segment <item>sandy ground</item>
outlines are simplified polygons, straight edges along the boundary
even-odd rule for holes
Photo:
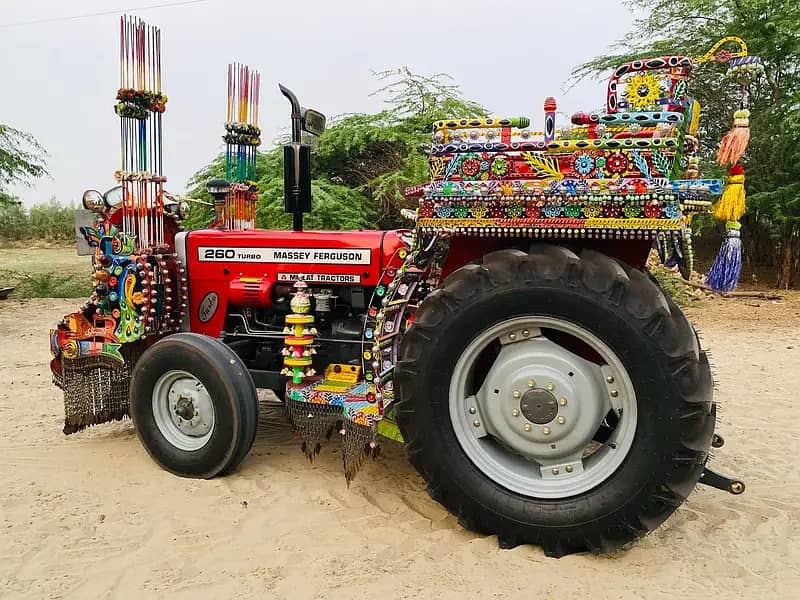
[[[382,457],[364,467],[349,490],[344,482],[337,448],[328,447],[312,466],[305,460],[279,408],[264,409],[255,446],[239,471],[225,478],[202,482],[176,478],[157,468],[140,445],[129,422],[100,426],[69,437],[62,436],[62,404],[48,374],[47,328],[79,301],[49,300],[0,302],[0,598],[337,598],[513,598],[561,600],[575,598],[800,598],[800,471],[796,468],[800,444],[797,398],[800,387],[800,295],[794,293],[781,302],[715,300],[690,311],[714,357],[722,409],[718,431],[728,439],[712,464],[747,481],[747,493],[738,497],[703,487],[697,490],[666,524],[629,550],[612,556],[573,555],[559,560],[547,559],[536,546],[500,551],[495,539],[464,531],[448,513],[426,495],[420,478],[404,459],[402,447],[386,443]]]

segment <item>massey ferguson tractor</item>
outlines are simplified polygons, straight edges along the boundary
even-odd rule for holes
[[[80,229],[94,256],[95,292],[80,310],[66,317],[51,334],[54,380],[65,391],[66,432],[129,415],[146,450],[161,467],[182,477],[211,478],[233,472],[253,446],[259,407],[256,388],[272,390],[280,398],[309,458],[325,443],[341,444],[347,481],[386,437],[401,441],[431,495],[472,531],[497,535],[501,547],[540,544],[548,555],[614,550],[659,526],[701,482],[738,494],[745,486],[707,468],[710,446],[719,447],[709,361],[690,322],[644,268],[652,247],[685,274],[693,267],[689,221],[693,212],[709,210],[723,182],[699,178],[696,171],[700,106],[689,94],[688,80],[702,59],[668,56],[622,64],[610,79],[605,111],[573,115],[571,128],[555,128],[556,101],[544,101],[544,131],[533,131],[528,118],[454,118],[433,124],[429,181],[406,191],[419,202],[405,231],[304,231],[303,214],[312,210],[309,135],[321,135],[326,119],[318,112],[302,108],[292,91],[280,86],[291,105],[292,141],[285,148],[285,208],[295,216],[293,232],[254,227],[256,189],[251,178],[259,132],[252,113],[257,103],[258,75],[237,64],[230,72],[226,178],[208,182],[215,206],[215,221],[208,229],[181,231],[185,206],[165,194],[158,157],[126,156],[113,194],[85,193],[84,204],[96,222]],[[163,104],[159,76],[156,89],[123,81],[117,111],[130,135],[159,135]],[[752,62],[746,53],[716,50],[710,56],[738,66]]]

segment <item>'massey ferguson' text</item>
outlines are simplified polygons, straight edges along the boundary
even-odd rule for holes
[[[269,248],[237,247],[210,247],[200,246],[198,250],[198,260],[204,262],[250,262],[273,263],[306,263],[348,265],[369,265],[371,260],[371,253],[370,249],[304,248],[287,248],[283,247]]]

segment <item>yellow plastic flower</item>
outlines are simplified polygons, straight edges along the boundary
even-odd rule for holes
[[[628,102],[631,107],[637,109],[646,109],[656,104],[661,95],[661,89],[658,81],[651,73],[637,73],[628,80],[625,95]]]

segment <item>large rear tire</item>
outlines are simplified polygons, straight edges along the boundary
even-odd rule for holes
[[[427,482],[430,494],[456,515],[465,528],[497,535],[502,548],[527,543],[540,544],[551,557],[581,551],[608,552],[656,528],[684,501],[700,477],[710,447],[715,421],[711,371],[693,329],[679,309],[642,273],[594,251],[584,250],[579,257],[563,247],[538,245],[529,254],[507,249],[486,255],[481,262],[456,270],[422,304],[402,343],[396,371],[398,424],[406,441],[409,458]]]
[[[232,350],[217,340],[198,334],[178,333],[161,340],[148,349],[135,364],[130,387],[130,411],[139,439],[153,459],[165,469],[179,476],[197,478],[211,478],[233,470],[247,455],[254,440],[258,418],[258,400],[255,386],[243,362]]]

